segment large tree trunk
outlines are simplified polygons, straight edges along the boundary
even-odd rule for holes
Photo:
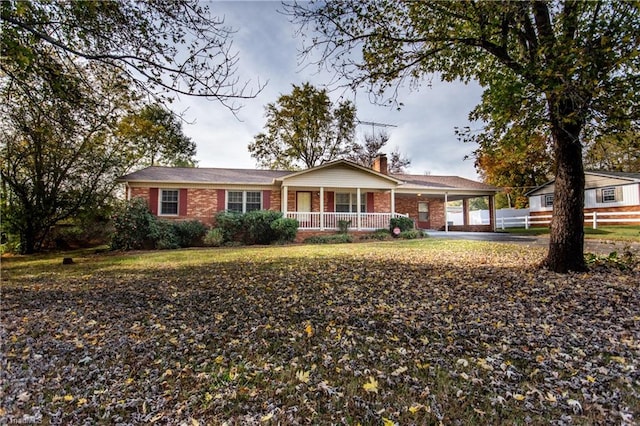
[[[556,166],[554,199],[553,204],[553,217],[551,223],[549,250],[544,264],[552,271],[563,273],[570,271],[585,271],[586,267],[583,250],[584,246],[584,194],[585,182],[582,155],[582,148],[579,137],[582,126],[570,101],[554,105],[552,101],[550,111],[552,126]]]

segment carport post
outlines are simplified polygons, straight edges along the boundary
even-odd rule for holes
[[[445,232],[449,233],[448,222],[448,194],[449,193],[445,192],[444,197],[444,208],[445,228]]]

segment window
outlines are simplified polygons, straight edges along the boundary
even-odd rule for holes
[[[543,206],[546,207],[551,207],[553,206],[554,196],[553,194],[547,194],[543,196],[544,198],[544,202]]]
[[[160,215],[178,215],[178,198],[179,190],[173,190],[161,189],[160,206]]]
[[[616,200],[616,193],[615,188],[603,188],[602,191],[602,202],[606,203],[607,202],[615,202]]]
[[[256,210],[262,210],[262,191],[227,191],[227,210],[233,212],[244,213]]]
[[[336,193],[335,198],[335,212],[357,213],[357,194],[353,193]],[[360,202],[360,210],[362,213],[366,212],[366,193],[361,193]]]
[[[429,221],[429,216],[428,203],[426,202],[419,202],[418,205],[418,221],[422,222],[426,222]]]

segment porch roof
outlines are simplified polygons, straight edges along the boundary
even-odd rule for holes
[[[407,192],[411,193],[422,192],[428,192],[433,191],[437,193],[443,193],[449,191],[469,191],[474,193],[484,193],[493,194],[499,191],[499,189],[491,185],[456,176],[415,175],[403,174],[392,175],[403,182],[398,188],[398,192]]]

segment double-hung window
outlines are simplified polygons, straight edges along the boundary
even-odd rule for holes
[[[551,207],[553,206],[554,196],[553,194],[547,194],[545,195],[544,196],[544,207]]]
[[[256,210],[262,210],[262,191],[227,191],[227,210],[233,212],[244,213]]]
[[[335,212],[357,213],[357,194],[353,193],[336,193],[335,200]],[[366,212],[366,194],[361,192],[360,203],[360,210],[362,213]]]
[[[161,189],[160,204],[160,215],[178,215],[178,207],[179,191],[172,189]]]
[[[615,188],[603,188],[602,191],[602,202],[606,203],[609,202],[613,202],[617,201],[616,198],[616,193]]]

